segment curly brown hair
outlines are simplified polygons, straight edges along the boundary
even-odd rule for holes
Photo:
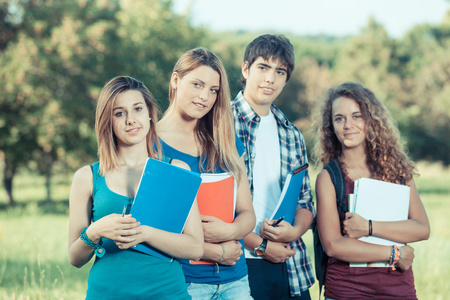
[[[366,123],[366,137],[365,144],[366,162],[373,177],[385,181],[399,183],[409,182],[415,174],[415,168],[414,164],[408,157],[401,142],[400,133],[388,110],[382,102],[378,100],[374,93],[360,84],[352,82],[347,82],[342,84],[335,89],[330,89],[327,97],[321,108],[321,116],[322,122],[319,128],[319,139],[317,147],[318,148],[321,162],[325,165],[334,159],[338,159],[343,167],[344,172],[347,176],[348,172],[342,160],[342,146],[337,137],[334,131],[332,116],[332,107],[333,101],[340,97],[353,99],[359,106],[362,116]]]

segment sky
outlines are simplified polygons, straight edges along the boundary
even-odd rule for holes
[[[370,16],[383,25],[391,37],[399,38],[416,25],[425,23],[432,24],[439,24],[450,7],[450,0],[307,0],[173,0],[174,10],[178,13],[184,13],[191,6],[191,21],[194,26],[204,26],[214,31],[238,30],[259,31],[269,30],[272,32],[301,35],[311,35],[324,34],[336,36],[356,35],[367,23]]]

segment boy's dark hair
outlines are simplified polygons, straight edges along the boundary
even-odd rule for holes
[[[255,38],[252,42],[247,45],[244,56],[244,62],[248,62],[248,68],[252,67],[251,66],[258,57],[261,57],[266,60],[273,59],[280,60],[281,64],[285,65],[287,69],[287,77],[286,81],[288,81],[293,71],[295,63],[295,59],[293,46],[290,42],[288,38],[281,34],[266,34]],[[245,87],[246,83],[245,78],[240,79]]]

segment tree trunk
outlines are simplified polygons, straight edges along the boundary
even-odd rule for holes
[[[47,195],[46,202],[48,203],[52,202],[51,195],[51,182],[52,172],[53,160],[50,155],[48,155],[45,157],[46,169],[45,173],[46,181],[46,191]]]
[[[49,171],[48,169],[46,172],[46,195],[47,193],[46,202],[48,203],[52,202],[51,195],[51,166]]]
[[[15,203],[12,192],[13,186],[13,179],[15,174],[16,168],[13,166],[11,166],[5,161],[4,169],[3,180],[4,187],[7,193],[6,204],[11,206],[15,204]]]

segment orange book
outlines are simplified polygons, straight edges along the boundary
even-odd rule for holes
[[[197,201],[200,214],[203,215],[213,216],[218,218],[227,223],[232,223],[235,215],[236,197],[237,190],[234,178],[230,175],[226,173],[213,174],[205,173],[201,175],[202,181],[197,196]],[[191,264],[215,264],[215,262],[204,260],[197,261],[190,261]]]

